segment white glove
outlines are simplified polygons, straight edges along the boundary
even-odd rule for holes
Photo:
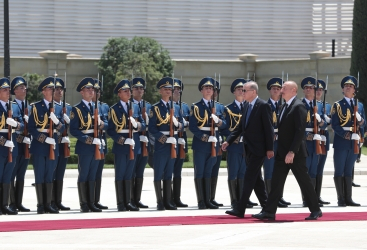
[[[101,140],[99,138],[95,138],[94,137],[93,142],[92,144],[99,145],[101,145]]]
[[[11,148],[15,147],[14,146],[14,145],[13,141],[7,140],[4,145],[5,146]]]
[[[315,114],[316,120],[320,123],[321,122],[321,118],[319,114],[317,113]]]
[[[188,127],[189,125],[189,121],[184,120],[184,127]]]
[[[175,137],[168,137],[166,141],[166,143],[176,144],[177,142]]]
[[[29,137],[24,137],[23,142],[21,143],[30,144],[31,144],[31,141]]]
[[[70,123],[70,118],[66,115],[68,114],[64,114],[63,117],[64,121],[68,124]]]
[[[356,133],[353,133],[351,139],[352,140],[360,140],[360,136]]]
[[[99,127],[102,123],[102,121],[99,115],[98,118],[98,125]]]
[[[148,136],[140,135],[139,137],[141,142],[143,142],[148,143],[149,141],[147,137]]]
[[[18,123],[12,118],[7,118],[6,120],[6,124],[7,124],[13,127],[17,127],[18,125]]]
[[[105,147],[106,145],[105,140],[103,139],[101,139],[102,146]]]
[[[219,141],[221,145],[222,142],[223,141],[221,136],[219,136]]]
[[[361,117],[359,113],[357,111],[356,113],[356,118],[358,122],[360,122],[362,118]]]
[[[58,119],[52,111],[50,114],[51,121],[52,120],[56,126],[57,125],[59,124],[59,120]]]
[[[321,135],[321,141],[326,143],[326,137],[323,135]]]
[[[145,121],[147,127],[149,124],[149,117],[147,113],[145,113],[145,119],[146,117]]]
[[[66,143],[70,144],[70,140],[68,136],[64,136],[66,137],[62,137],[61,143]]]
[[[216,142],[214,143],[218,142],[217,138],[214,136],[209,136],[208,142]]]
[[[129,118],[132,125],[134,129],[137,129],[138,125],[134,118],[131,116]]]
[[[278,135],[276,133],[275,138],[275,140],[278,140]],[[241,136],[241,138],[242,138],[242,137]]]
[[[331,119],[325,114],[324,113],[324,118],[327,123],[330,123],[331,121]]]
[[[241,136],[239,142],[243,142],[243,136]]]
[[[54,138],[48,137],[47,137],[45,141],[48,145],[49,144],[55,145],[56,143]]]
[[[124,145],[125,144],[130,145],[134,147],[135,145],[135,141],[133,139],[129,138],[125,139]]]
[[[321,141],[322,139],[320,135],[318,134],[314,134],[313,139],[313,140],[317,140]]]
[[[185,145],[186,143],[184,139],[185,138],[178,138],[178,144],[180,144],[184,146],[185,149]]]
[[[173,116],[172,119],[174,126],[177,127],[179,126],[179,124],[176,118]]]
[[[24,117],[23,117],[26,122],[28,123],[29,117],[28,115],[24,115]]]
[[[219,121],[219,118],[214,114],[212,114],[211,117],[214,121],[216,123],[220,122]]]

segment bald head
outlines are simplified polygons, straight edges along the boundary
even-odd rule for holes
[[[292,81],[286,81],[283,85],[281,92],[282,96],[286,102],[287,101],[289,100],[293,97],[297,95],[297,93],[298,87],[296,82]]]

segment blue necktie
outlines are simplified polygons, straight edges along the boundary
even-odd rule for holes
[[[252,105],[250,103],[247,110],[246,119],[246,126],[247,126],[250,114],[251,114],[252,109]]]

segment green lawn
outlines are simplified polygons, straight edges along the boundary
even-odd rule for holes
[[[362,147],[362,154],[367,155],[367,147]]]

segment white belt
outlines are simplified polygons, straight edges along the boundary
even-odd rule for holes
[[[129,129],[123,129],[117,132],[117,133],[121,134],[125,133],[129,133]],[[133,129],[133,133],[135,133],[139,131],[134,131]]]
[[[211,127],[204,127],[200,128],[200,130],[205,131],[211,131]],[[218,127],[215,127],[215,131],[218,131]]]
[[[87,134],[94,133],[94,129],[90,129],[88,130],[82,130],[81,132],[85,134]]]
[[[306,128],[305,131],[308,132],[314,132],[314,129],[312,128]],[[320,129],[317,130],[320,131]]]
[[[8,133],[8,129],[0,129],[0,133]],[[12,133],[16,132],[14,131],[16,130],[12,130]]]
[[[165,135],[170,135],[170,131],[158,131]],[[177,135],[177,131],[174,131],[174,135]]]
[[[278,129],[274,129],[274,132],[277,133],[278,131]]]
[[[353,127],[343,127],[343,130],[348,131],[353,131]]]
[[[37,131],[44,133],[49,133],[49,129],[37,129]],[[57,130],[56,129],[52,130],[55,132],[53,133],[57,133]]]

